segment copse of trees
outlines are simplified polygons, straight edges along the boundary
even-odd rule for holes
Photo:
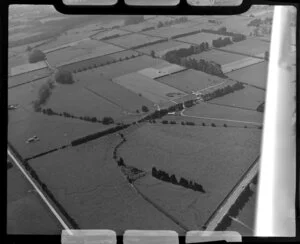
[[[46,59],[46,55],[40,50],[38,49],[35,49],[31,50],[28,57],[29,63],[34,63],[42,61]]]
[[[161,21],[158,22],[157,27],[158,28],[164,27],[165,26],[169,26],[175,24],[183,23],[188,21],[188,18],[185,16],[172,20],[168,20],[163,22]]]
[[[174,174],[170,175],[164,171],[162,170],[158,170],[154,167],[152,167],[152,176],[162,181],[163,181],[177,185],[179,185],[186,188],[191,189],[195,191],[199,191],[203,193],[205,193],[206,192],[202,186],[202,185],[192,181],[191,180],[189,181],[183,177],[181,177],[179,181],[177,179],[175,175]]]
[[[232,41],[234,42],[238,42],[244,40],[246,40],[246,36],[242,34],[238,33],[231,32],[227,31],[227,28],[226,27],[222,27],[217,30],[207,29],[202,29],[202,32],[210,33],[214,34],[225,35],[223,36],[228,36],[232,37]]]
[[[264,102],[258,106],[256,110],[259,112],[263,113],[264,111],[265,103]]]
[[[74,79],[72,73],[70,71],[61,69],[62,70],[58,70],[55,74],[55,79],[57,83],[64,84],[72,84],[74,83]]]
[[[269,59],[269,51],[266,51],[264,55],[264,58],[267,62]]]
[[[149,110],[147,106],[143,105],[142,107],[142,111],[146,113],[147,112],[149,112]]]
[[[257,18],[255,19],[250,21],[247,26],[252,26],[259,27],[263,22],[261,19]]]
[[[212,45],[217,48],[223,47],[229,45],[233,43],[229,37],[225,37],[223,40],[221,37],[217,39],[212,41]]]

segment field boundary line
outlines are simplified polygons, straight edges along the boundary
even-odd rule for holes
[[[234,54],[236,54],[248,57],[257,58],[255,59],[260,59],[264,60],[264,58],[249,54],[245,53],[243,53],[235,51],[226,50],[219,48],[211,48],[222,52]],[[253,65],[257,64],[256,62],[255,64],[251,64]],[[236,43],[231,44],[233,45]],[[251,66],[250,64],[249,66]]]
[[[20,86],[35,82],[41,79],[48,78],[46,77],[51,77],[52,73],[51,73],[48,75],[44,76],[31,80],[30,81],[15,85],[8,87],[8,89],[14,88]],[[8,83],[9,85],[9,82]]]
[[[234,108],[248,111],[259,112],[255,109],[253,109],[242,107],[230,105],[226,105],[219,103],[210,102],[206,102],[204,103],[212,104],[220,106]],[[216,99],[218,99],[217,97]],[[213,98],[212,100],[214,100]]]

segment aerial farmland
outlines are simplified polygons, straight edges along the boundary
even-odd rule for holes
[[[9,150],[16,159],[8,156],[8,210],[7,221],[9,234],[55,234],[64,229],[57,215],[72,229],[111,229],[122,235],[126,229],[173,230],[182,235],[191,230],[205,230],[217,211],[221,209],[224,199],[230,198],[232,191],[256,163],[260,155],[260,151],[269,60],[268,55],[270,44],[266,37],[250,34],[255,27],[247,25],[259,17],[259,10],[251,9],[251,15],[219,16],[82,16],[78,19],[66,16],[53,10],[43,10],[44,16],[35,16],[31,10],[22,10],[27,18],[36,20],[39,24],[28,24],[11,22],[11,30],[8,66],[8,139]],[[252,196],[238,216],[232,216],[244,221],[253,228],[254,197]],[[222,219],[218,228],[225,230],[237,230],[246,235],[252,234],[233,220],[222,229]],[[296,59],[294,51],[290,56],[293,64],[291,81],[295,81]],[[213,43],[222,42],[224,37],[229,42],[216,47]],[[29,193],[34,185],[41,193]],[[262,21],[271,16],[262,14]],[[33,219],[27,213],[36,212]],[[16,12],[13,18],[20,20]],[[46,201],[53,207],[48,209]],[[40,33],[43,25],[45,32]],[[29,184],[28,177],[34,182]],[[233,208],[240,208],[233,203]]]

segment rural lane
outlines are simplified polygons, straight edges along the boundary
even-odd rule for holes
[[[206,225],[206,231],[214,231],[218,225],[226,215],[230,209],[231,207],[236,201],[247,185],[251,182],[256,175],[257,175],[259,167],[259,156],[256,161],[250,167],[242,178],[224,200],[224,201],[218,208],[215,213],[211,216]]]
[[[17,158],[12,152],[8,145],[7,153],[11,160],[19,169],[25,177],[30,183],[42,199],[43,201],[54,215],[56,218],[58,220],[65,230],[67,230],[70,235],[73,235],[72,232],[69,227],[62,218],[59,214],[51,204],[48,200],[46,196],[44,194],[35,183],[31,177],[26,171],[21,164]]]

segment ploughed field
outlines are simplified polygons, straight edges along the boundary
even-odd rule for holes
[[[40,198],[28,181],[27,181],[15,164],[13,167],[7,171],[7,234],[21,234],[28,235],[33,234],[37,234],[60,235],[62,228],[59,223],[54,216],[49,210],[45,204]]]
[[[120,136],[112,135],[74,147],[69,148],[35,159],[28,161],[37,173],[42,181],[46,183],[47,186],[69,214],[78,224],[82,229],[110,229],[123,232],[127,229],[159,229],[174,230],[179,232],[183,231],[180,227],[137,194],[124,177],[112,157],[113,149],[120,141]]]
[[[138,180],[135,184],[141,192],[179,221],[190,229],[201,227],[212,213],[235,185],[242,175],[250,166],[259,154],[261,132],[258,130],[238,128],[219,128],[191,126],[169,125],[147,125],[138,129],[134,132],[126,137],[127,141],[119,148],[119,154],[124,160],[125,164],[136,167],[149,173],[149,175]],[[202,185],[206,193],[198,192],[179,186],[153,179],[151,175],[151,170],[153,166],[168,173],[169,175],[174,174],[178,180],[182,177],[198,183]]]

